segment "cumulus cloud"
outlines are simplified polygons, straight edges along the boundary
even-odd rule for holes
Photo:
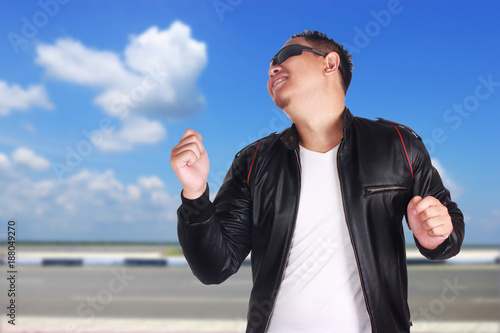
[[[44,87],[40,85],[32,85],[25,89],[16,84],[10,85],[4,81],[0,81],[0,116],[4,116],[9,115],[13,110],[26,111],[34,107],[39,107],[43,109],[53,109],[54,107],[50,101],[47,93]]]
[[[156,190],[154,189],[160,190],[164,188],[164,184],[162,180],[155,176],[151,176],[149,177],[143,176],[138,179],[138,184],[143,188],[149,190]]]
[[[0,179],[6,179],[10,176],[16,173],[21,166],[21,169],[25,168],[36,171],[41,171],[49,169],[50,165],[49,161],[40,155],[36,155],[33,151],[27,148],[23,147],[18,147],[11,155],[11,159],[6,155],[4,153],[0,153],[0,168],[3,177],[0,177]]]
[[[57,40],[54,45],[48,45],[42,44],[37,47],[38,56],[36,62],[41,65],[46,69],[48,75],[61,80],[85,85],[101,87],[110,87],[123,85],[127,82],[135,79],[135,75],[127,71],[124,67],[118,55],[111,52],[95,50],[85,46],[78,41],[73,40],[69,38]]]
[[[103,133],[103,139],[93,143],[101,150],[106,151],[124,151],[131,150],[135,144],[152,144],[162,141],[166,136],[166,130],[160,122],[156,121],[149,121],[148,119],[141,117],[129,117],[129,118],[124,119],[122,129],[116,132]]]
[[[1,153],[0,154],[0,169],[6,169],[10,166],[10,162],[8,158],[5,154]]]
[[[33,151],[29,149],[24,147],[20,147],[15,150],[12,154],[12,159],[15,164],[20,166],[24,166],[36,171],[41,171],[49,169],[50,165],[49,161],[42,157],[43,156],[36,155]]]
[[[42,240],[79,240],[98,239],[114,241],[120,240],[137,241],[176,241],[176,210],[180,202],[178,195],[172,196],[167,193],[163,181],[155,175],[140,176],[135,183],[124,184],[116,178],[113,171],[95,172],[84,170],[64,180],[48,179],[33,181],[18,171],[5,154],[0,153],[0,215],[14,217],[22,222],[23,238]]]
[[[99,94],[94,98],[94,103],[110,116],[119,118],[125,121],[130,118],[136,120],[125,122],[122,131],[109,136],[109,142],[99,148],[105,150],[130,150],[136,143],[153,144],[165,137],[165,129],[161,130],[161,123],[148,120],[147,117],[171,118],[188,116],[202,109],[204,105],[204,99],[197,86],[197,81],[207,62],[206,45],[192,38],[190,27],[177,21],[167,29],[161,30],[157,27],[152,27],[139,35],[132,35],[127,46],[120,54],[109,51],[98,50],[86,46],[79,41],[68,38],[58,40],[52,45],[41,44],[37,48],[37,63],[45,68],[48,75],[55,79],[100,89]],[[143,135],[146,128],[153,131],[147,136]]]

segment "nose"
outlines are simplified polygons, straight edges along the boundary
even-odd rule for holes
[[[279,64],[275,64],[277,65],[271,66],[270,67],[268,71],[268,73],[271,78],[275,75],[281,70],[281,65]]]

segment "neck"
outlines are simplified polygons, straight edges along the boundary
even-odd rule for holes
[[[345,107],[343,103],[335,108],[327,110],[322,113],[315,113],[314,116],[295,123],[299,138],[299,144],[309,150],[323,153],[329,151],[339,144],[343,136],[343,127],[344,111]]]

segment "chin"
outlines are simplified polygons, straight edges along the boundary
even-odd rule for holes
[[[277,107],[283,110],[288,107],[289,104],[290,106],[291,98],[289,97],[282,97],[278,96],[274,98],[274,101]]]

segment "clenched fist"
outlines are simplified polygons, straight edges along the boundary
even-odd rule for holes
[[[170,162],[173,169],[183,186],[183,196],[188,199],[195,199],[200,197],[206,189],[209,170],[210,169],[208,156],[202,144],[202,138],[200,134],[192,129],[188,129],[183,135],[179,143],[172,148]]]
[[[447,208],[437,199],[431,196],[424,197],[416,196],[409,202],[407,209],[408,219],[409,225],[415,237],[423,247],[431,250],[434,249],[449,237],[453,230],[453,224]]]

